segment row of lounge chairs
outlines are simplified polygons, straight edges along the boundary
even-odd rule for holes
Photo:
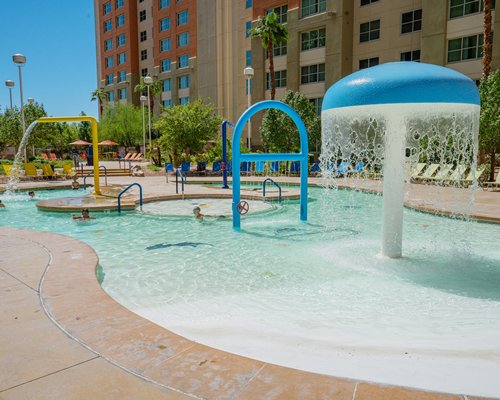
[[[424,163],[418,163],[410,173],[411,181],[418,183],[427,183],[431,182],[448,184],[447,183],[459,182],[464,184],[468,184],[472,183],[474,179],[478,181],[484,172],[484,168],[478,168],[475,172],[471,170],[467,173],[468,167],[461,164],[455,166],[452,164],[432,164],[428,165]]]
[[[34,163],[24,163],[24,175],[19,173],[23,171],[18,171],[14,170],[14,165],[2,165],[4,171],[7,177],[15,176],[13,175],[17,173],[19,177],[24,177],[35,180],[40,179],[55,179],[62,178],[75,175],[71,164],[64,164],[62,170],[62,176],[54,170],[50,164],[42,164],[41,166],[40,175]]]
[[[119,158],[116,160],[127,161],[143,161],[144,159],[144,157],[142,153],[127,153],[124,158]]]

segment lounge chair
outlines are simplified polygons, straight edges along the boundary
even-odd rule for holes
[[[348,162],[341,162],[337,169],[338,174],[342,175],[346,175],[350,170],[350,166]]]
[[[213,175],[218,174],[221,172],[221,162],[219,161],[215,161],[217,162],[213,162],[211,174],[212,173]]]
[[[255,174],[264,174],[265,170],[265,164],[267,164],[263,161],[257,161],[255,164]]]
[[[275,161],[270,163],[270,173],[277,174],[279,174],[280,170],[280,165],[279,161]]]
[[[453,166],[452,164],[445,164],[440,167],[440,168],[435,175],[435,176],[428,178],[429,181],[442,181],[446,180],[449,176],[452,170]]]
[[[318,161],[312,164],[310,169],[310,173],[313,174],[317,175],[318,174],[321,172],[320,166],[320,162]]]
[[[57,160],[57,157],[55,153],[50,153],[49,156],[50,156],[50,160]]]
[[[8,165],[4,164],[2,166],[7,177],[11,177],[13,173],[12,168],[13,170],[14,165]]]
[[[49,160],[49,158],[47,154],[45,153],[41,153],[41,157],[45,159],[45,160]]]
[[[75,172],[74,172],[71,164],[63,164],[63,171],[64,175],[68,178],[72,178],[74,176]]]
[[[167,184],[169,182],[168,177],[169,172],[173,173],[174,172],[174,168],[173,163],[169,162],[166,162],[164,165],[166,176],[166,180]]]
[[[142,161],[144,157],[142,153],[137,153],[135,157],[131,158],[133,157],[130,158],[131,161]]]
[[[49,164],[42,164],[41,167],[43,173],[43,177],[49,179],[56,179],[60,177],[52,168],[53,167]]]
[[[411,163],[407,163],[407,175],[411,176],[410,177],[410,180],[414,180],[418,178],[426,166],[426,164],[424,163],[417,163],[413,168]]]
[[[454,171],[453,170],[447,179],[445,180],[449,182],[454,182],[463,180],[463,178],[467,169],[466,165],[458,164]]]
[[[196,173],[198,175],[206,175],[207,172],[206,167],[207,162],[197,162]]]
[[[365,165],[363,161],[360,161],[356,163],[354,170],[351,171],[351,173],[356,174],[360,174],[364,172],[364,165]]]
[[[440,165],[438,164],[432,164],[428,166],[422,174],[422,175],[414,179],[417,181],[421,181],[430,179],[435,174],[438,169]]]
[[[490,182],[486,182],[483,184],[487,187],[499,187],[500,185],[500,172],[498,172],[494,181]]]
[[[241,173],[247,173],[247,175],[250,174],[251,170],[251,163],[246,161],[245,161],[241,163],[241,170],[240,168]]]
[[[31,163],[25,163],[24,166],[25,175],[28,177],[32,177],[35,179],[41,178],[39,176],[35,165]]]
[[[294,175],[300,174],[300,162],[298,161],[292,161],[290,167],[290,174],[296,174]]]
[[[189,174],[191,169],[191,163],[189,162],[182,162],[181,165],[181,172],[184,174]]]
[[[226,164],[226,169],[229,175],[230,174],[232,173],[232,161],[230,160],[228,160]]]

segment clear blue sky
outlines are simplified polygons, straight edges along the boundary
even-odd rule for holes
[[[52,116],[77,115],[82,111],[89,115],[97,116],[97,103],[90,101],[90,93],[97,87],[93,0],[0,0],[0,108],[4,109],[9,103],[8,90],[4,81],[9,79],[15,81],[16,85],[13,91],[13,102],[19,106],[20,102],[17,65],[12,62],[12,54],[21,53],[27,57],[27,62],[23,68],[23,93],[25,102],[29,96],[44,104],[47,113]]]

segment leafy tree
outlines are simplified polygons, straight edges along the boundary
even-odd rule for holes
[[[265,112],[260,131],[265,149],[272,152],[296,152],[300,150],[300,139],[297,127],[291,118],[287,116],[284,112],[274,109],[270,109]],[[313,104],[301,93],[288,90],[281,101],[291,106],[299,115],[305,124],[308,134],[309,146],[316,146],[316,143],[320,144],[321,136],[321,120],[316,114]]]
[[[161,94],[162,90],[162,86],[161,82],[157,81],[158,82],[153,82],[150,86],[149,84],[150,92],[150,106],[153,110],[155,97],[160,94]],[[139,84],[137,84],[134,88],[134,92],[138,92],[145,95],[147,94],[147,87],[149,86],[144,83],[144,76],[143,78],[141,75]]]
[[[273,44],[283,44],[287,42],[288,36],[287,28],[279,22],[278,16],[274,11],[258,18],[256,25],[250,29],[250,34],[252,38],[260,38],[263,47],[267,52],[269,63],[270,77],[271,99],[275,100],[275,82],[274,71],[273,48]]]
[[[191,102],[186,105],[179,105],[165,109],[163,114],[154,124],[155,129],[159,131],[160,135],[158,142],[163,149],[170,154],[172,160],[176,163],[182,153],[198,152],[202,151],[204,144],[209,140],[214,140],[223,119],[216,113],[214,105],[210,104],[206,104],[199,98],[195,101]]]
[[[91,122],[87,121],[82,121],[78,123],[78,136],[80,140],[85,140],[83,141],[91,142],[92,140],[92,126]],[[81,111],[80,116],[86,116],[85,112]]]
[[[490,181],[494,181],[495,161],[496,154],[500,149],[500,69],[497,69],[496,71],[487,76],[483,76],[479,87],[481,98],[481,107],[480,122],[479,143],[480,149],[486,152],[490,157]]]
[[[99,110],[100,114],[102,114],[104,106],[106,105],[109,100],[109,95],[103,88],[99,88],[94,90],[91,94],[91,101],[95,101],[97,100],[99,104]]]
[[[125,146],[137,146],[141,144],[143,139],[142,122],[142,113],[141,109],[130,104],[117,102],[113,107],[107,107],[105,108],[99,124],[100,140],[109,139]]]

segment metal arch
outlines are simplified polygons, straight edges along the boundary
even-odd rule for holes
[[[233,201],[232,206],[233,224],[233,228],[240,229],[240,216],[237,210],[237,206],[240,201],[241,193],[240,165],[242,161],[252,162],[259,161],[300,161],[300,220],[307,221],[307,194],[308,188],[307,184],[308,174],[308,140],[306,127],[297,112],[291,107],[283,102],[271,100],[266,100],[255,104],[246,110],[239,119],[234,129],[232,143],[232,162],[233,174],[232,189]],[[300,137],[300,153],[283,153],[241,154],[241,146],[240,142],[244,127],[253,115],[265,109],[276,109],[285,112],[294,122],[298,129]]]

